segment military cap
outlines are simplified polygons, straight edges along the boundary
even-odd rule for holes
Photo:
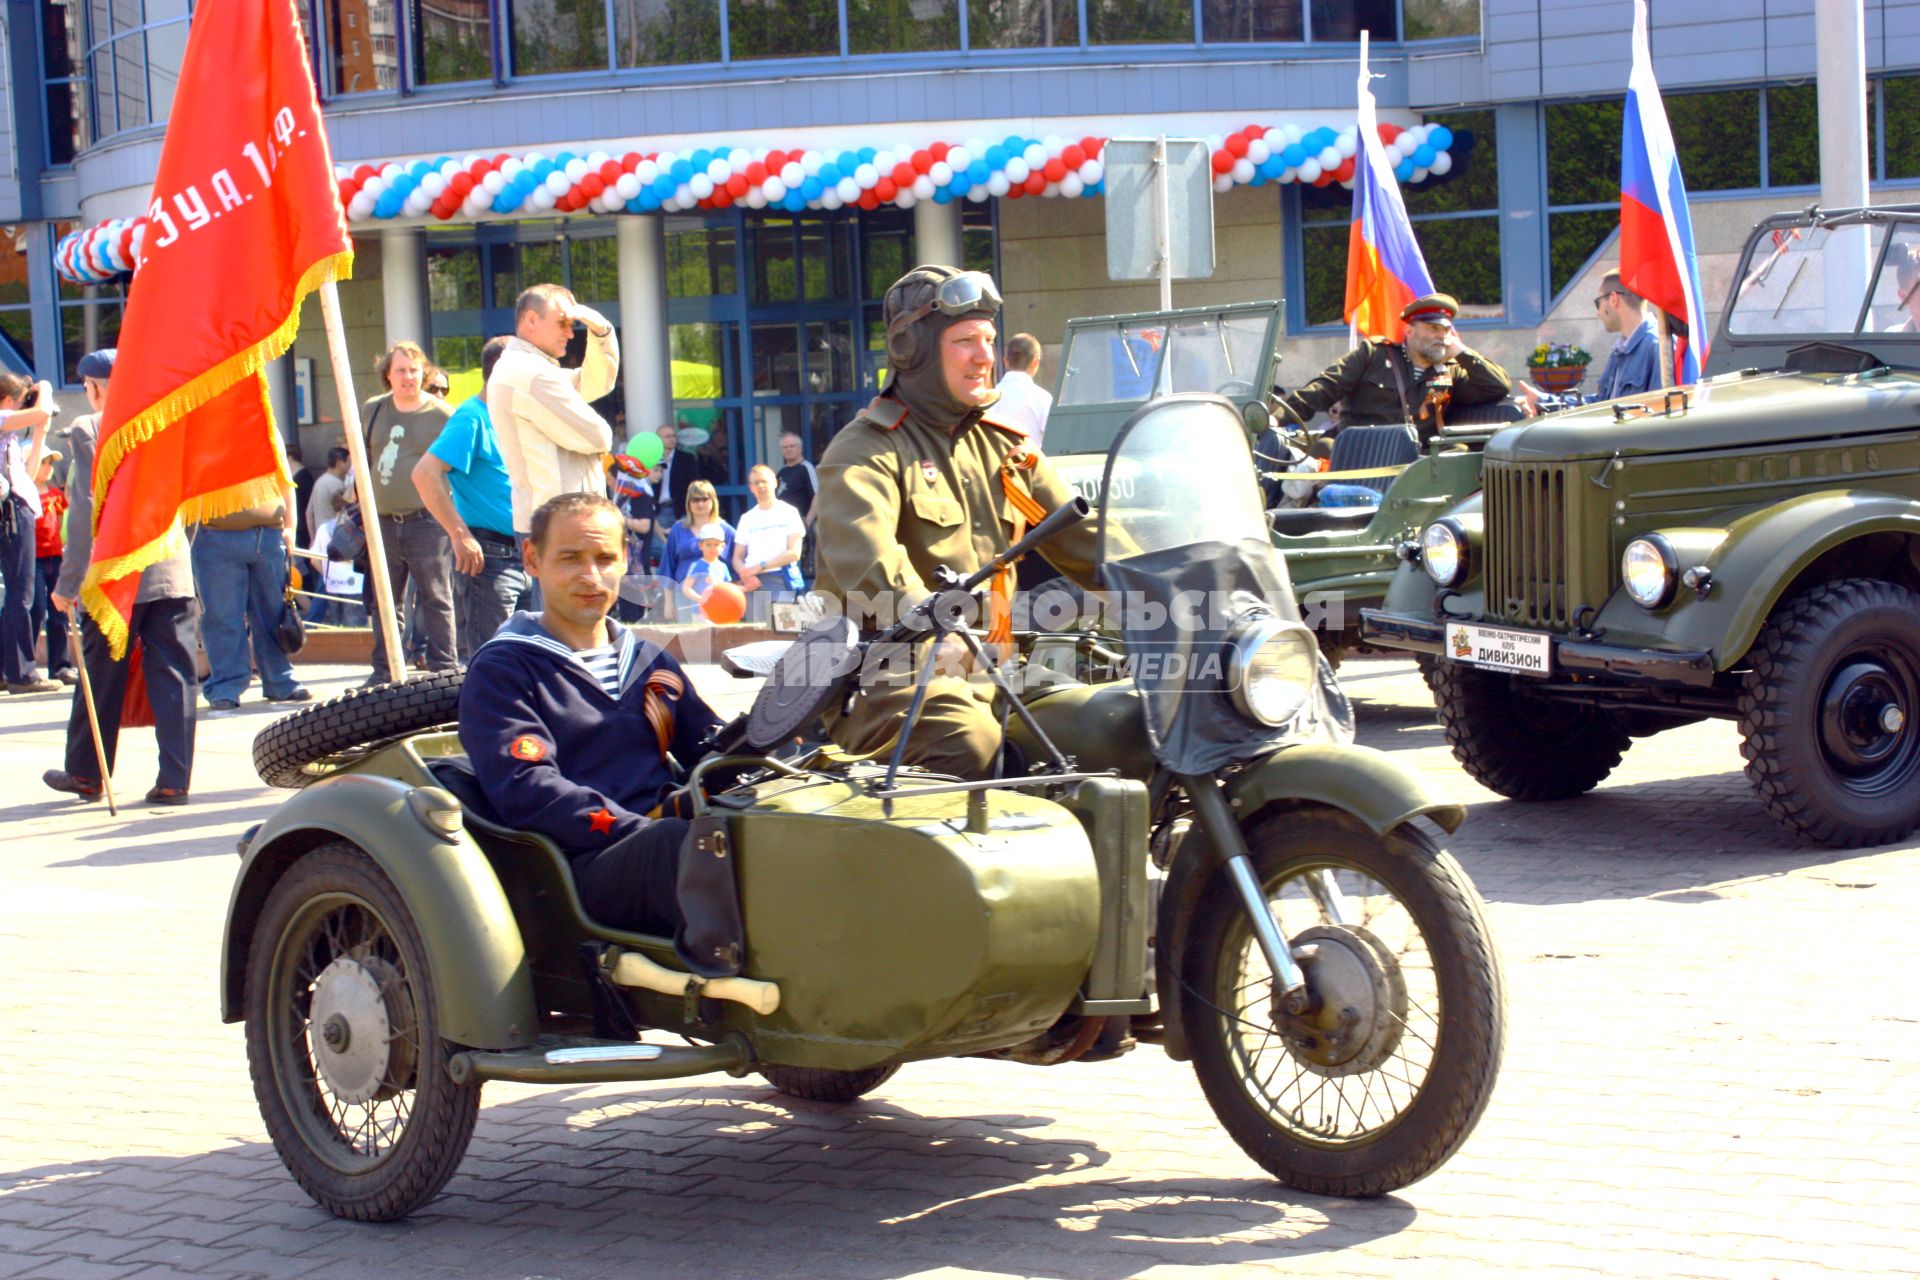
[[[1408,322],[1423,321],[1436,322],[1442,319],[1450,322],[1458,315],[1459,305],[1455,297],[1442,293],[1432,293],[1416,299],[1403,308],[1402,319]]]

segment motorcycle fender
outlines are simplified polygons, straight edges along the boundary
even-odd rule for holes
[[[430,830],[407,803],[414,787],[392,778],[350,773],[318,781],[289,798],[254,835],[232,892],[222,948],[221,1020],[234,1023],[244,1017],[244,982],[255,925],[273,886],[300,857],[321,845],[345,839],[364,851],[394,883],[421,934],[445,1038],[465,1046],[488,1049],[520,1048],[532,1043],[538,1030],[533,990],[523,937],[497,876],[481,850],[463,835]]]
[[[1920,503],[1891,494],[1828,490],[1801,496],[1749,512],[1728,526],[1725,538],[1706,561],[1716,584],[1704,600],[1683,586],[1667,611],[1664,627],[1629,602],[1628,618],[1639,614],[1639,630],[1657,626],[1666,647],[1712,651],[1717,670],[1725,671],[1742,661],[1771,613],[1808,567],[1823,556],[1858,538],[1890,534],[1903,539],[1920,539]],[[1912,562],[1902,558],[1900,568],[1912,568]]]
[[[1278,751],[1226,780],[1228,801],[1242,828],[1271,809],[1316,806],[1350,812],[1381,835],[1422,816],[1451,833],[1465,820],[1465,807],[1436,796],[1418,777],[1378,750],[1354,745],[1303,743]],[[1172,1058],[1183,1062],[1190,1057],[1182,1028],[1183,989],[1178,966],[1186,948],[1187,932],[1204,887],[1218,860],[1203,830],[1196,823],[1177,850],[1163,888],[1157,920],[1155,954],[1157,984],[1164,1026],[1164,1050]]]

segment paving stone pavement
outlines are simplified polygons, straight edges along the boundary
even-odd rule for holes
[[[1445,1169],[1396,1195],[1359,1203],[1292,1194],[1269,1181],[1215,1126],[1189,1070],[1147,1047],[1114,1063],[1046,1069],[964,1060],[910,1065],[867,1102],[841,1109],[786,1099],[754,1077],[643,1086],[489,1087],[471,1151],[441,1198],[399,1225],[344,1224],[310,1205],[268,1145],[246,1073],[241,1029],[218,1023],[214,980],[238,834],[281,799],[251,774],[249,742],[273,712],[256,704],[201,720],[193,805],[178,810],[138,804],[154,768],[151,733],[126,734],[121,817],[53,797],[37,779],[56,759],[69,703],[58,694],[0,701],[0,1277],[262,1276],[717,1277],[780,1275],[890,1280],[938,1274],[1113,1279],[1138,1275],[1774,1277],[1920,1275],[1920,927],[1920,865],[1912,846],[1842,853],[1796,843],[1766,819],[1746,788],[1731,726],[1705,723],[1639,742],[1607,784],[1578,801],[1520,807],[1480,791],[1453,763],[1410,664],[1372,661],[1344,668],[1366,740],[1471,802],[1471,818],[1451,844],[1487,898],[1509,985],[1509,1048],[1497,1092],[1476,1134]],[[695,674],[715,698],[738,706],[751,688],[707,668]],[[360,672],[317,670],[316,693],[340,693]]]

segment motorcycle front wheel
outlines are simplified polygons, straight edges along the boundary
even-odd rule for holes
[[[1181,970],[1183,1026],[1200,1084],[1218,1119],[1242,1149],[1283,1184],[1311,1193],[1355,1197],[1380,1196],[1424,1177],[1449,1159],[1471,1133],[1491,1094],[1502,1051],[1505,993],[1478,892],[1453,857],[1422,833],[1406,826],[1382,836],[1343,812],[1311,808],[1272,815],[1245,830],[1257,880],[1307,979],[1311,1007],[1297,1013],[1276,1006],[1273,976],[1251,928],[1244,900],[1225,871],[1212,875],[1188,933]]]

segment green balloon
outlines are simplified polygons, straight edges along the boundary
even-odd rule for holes
[[[634,436],[628,443],[625,452],[631,457],[650,470],[658,465],[663,457],[663,445],[660,437],[656,434],[649,432]]]

